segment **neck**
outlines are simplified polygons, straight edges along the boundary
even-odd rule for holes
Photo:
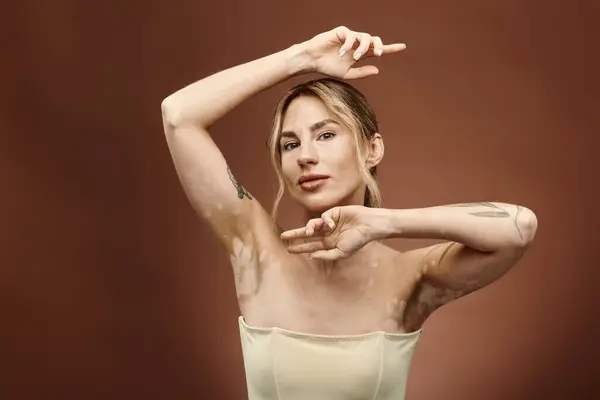
[[[309,259],[309,255],[306,255],[307,260],[319,276],[332,277],[341,274],[348,274],[355,275],[356,273],[361,274],[368,270],[366,267],[374,264],[381,249],[377,249],[380,244],[378,241],[371,241],[362,248],[350,256],[339,260],[333,261],[313,260]]]

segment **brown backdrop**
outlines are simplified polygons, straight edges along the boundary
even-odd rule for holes
[[[596,288],[599,281],[597,147],[598,143],[598,2],[592,1],[434,1],[341,2],[305,1],[295,4],[276,1],[250,2],[163,1],[125,2],[29,1],[4,5],[2,28],[2,88],[0,154],[1,213],[0,284],[0,397],[4,399],[245,398],[246,391],[236,318],[238,314],[230,266],[208,229],[195,218],[177,180],[162,133],[160,102],[165,96],[184,85],[216,71],[254,59],[341,24],[409,45],[403,54],[378,61],[380,76],[355,83],[370,99],[378,112],[387,150],[380,172],[386,207],[403,208],[482,200],[505,201],[530,206],[539,216],[539,230],[535,245],[511,273],[488,288],[441,309],[427,322],[409,377],[408,400],[475,400],[559,398],[590,399],[600,395],[595,379],[600,353]],[[275,190],[265,145],[272,109],[290,80],[242,105],[213,128],[213,134],[239,179],[270,208]],[[420,245],[414,240],[390,243],[399,249]],[[296,212],[289,202],[284,204],[284,214]],[[283,226],[292,226],[297,220],[288,216]]]

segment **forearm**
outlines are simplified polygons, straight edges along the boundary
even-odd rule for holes
[[[230,68],[207,77],[189,85],[169,96],[162,103],[163,118],[171,125],[195,125],[206,129],[244,101],[254,95],[288,78],[308,70],[308,59],[301,45],[294,45],[286,49],[253,61]]]
[[[533,239],[537,226],[537,220],[534,213],[525,207],[496,202],[492,203],[487,202],[449,205],[416,209],[393,210],[385,209],[375,209],[377,226],[375,235],[379,238],[420,238],[439,239],[458,242],[475,249],[482,251],[494,251],[510,247],[528,245]]]

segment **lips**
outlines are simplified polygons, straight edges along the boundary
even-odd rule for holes
[[[317,190],[324,185],[329,176],[312,174],[310,175],[305,175],[301,177],[298,181],[300,188],[305,191],[312,192]]]
[[[309,175],[303,175],[303,176],[299,178],[298,183],[300,185],[304,184],[303,183],[317,180],[329,178],[328,177],[327,175],[321,175],[311,174]]]

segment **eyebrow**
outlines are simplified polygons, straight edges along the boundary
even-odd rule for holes
[[[311,132],[313,132],[319,129],[328,124],[333,124],[338,125],[340,124],[336,121],[332,119],[325,119],[312,124],[309,128]],[[289,137],[295,137],[297,136],[295,132],[291,131],[282,131],[280,135],[280,138]]]

